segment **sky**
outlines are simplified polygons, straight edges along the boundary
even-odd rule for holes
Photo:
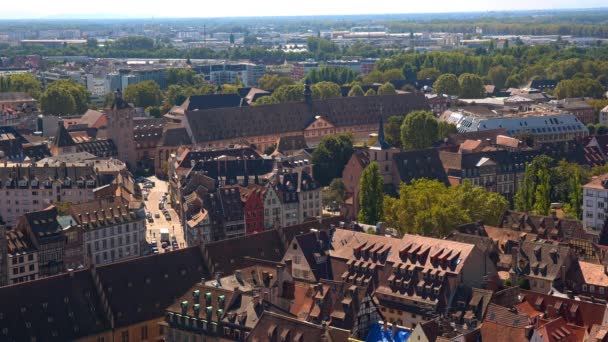
[[[30,0],[26,2],[11,0],[0,0],[0,19],[19,19],[60,17],[103,17],[107,18],[115,16],[122,18],[129,17],[143,18],[180,17],[200,17],[281,16],[367,14],[406,13],[433,13],[483,11],[578,8],[606,7],[606,0],[499,0],[434,0],[430,1],[410,0],[259,0],[231,0],[227,1],[205,0],[92,0]]]

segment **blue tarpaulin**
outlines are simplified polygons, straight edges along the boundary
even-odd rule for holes
[[[384,327],[380,324],[377,323],[372,325],[369,333],[367,337],[366,342],[406,342],[409,338],[411,331],[402,328],[398,328],[396,332],[394,337],[392,336],[393,332],[391,326],[388,327],[386,332],[384,331]]]

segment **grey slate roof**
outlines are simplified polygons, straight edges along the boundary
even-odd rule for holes
[[[186,112],[186,118],[189,128],[189,132],[193,138],[194,142],[200,142],[293,132],[302,131],[319,115],[325,118],[338,127],[377,124],[379,112],[385,120],[394,115],[403,115],[413,110],[425,110],[429,108],[425,97],[420,94],[402,94],[395,95],[339,98],[315,101],[310,104],[304,102],[296,103],[285,103],[261,106],[213,109]]]

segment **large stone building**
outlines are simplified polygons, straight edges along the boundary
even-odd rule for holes
[[[17,218],[26,213],[43,209],[56,202],[63,202],[78,203],[92,200],[94,196],[93,191],[96,187],[107,184],[113,180],[113,176],[118,172],[112,171],[105,177],[96,169],[106,169],[102,166],[95,167],[97,161],[86,162],[56,163],[42,162],[26,164],[0,164],[0,188],[4,196],[0,206],[0,214],[8,226],[12,226],[17,222]]]
[[[222,108],[185,112],[185,119],[183,123],[194,146],[208,148],[218,148],[244,142],[254,145],[261,151],[275,144],[280,136],[304,135],[309,146],[315,147],[323,137],[329,134],[352,133],[356,141],[366,141],[369,134],[377,132],[377,116],[379,112],[385,120],[392,115],[403,115],[413,110],[428,110],[429,106],[424,96],[420,94],[407,94],[380,96],[336,98],[314,101],[308,84],[305,89],[304,102],[245,107]]]
[[[438,316],[453,304],[456,292],[463,288],[481,287],[486,280],[496,276],[496,269],[494,264],[484,252],[475,245],[406,234],[402,239],[337,229],[332,237],[332,248],[329,253],[333,278],[355,285],[369,285],[375,290],[374,299],[380,309],[380,313],[386,321],[407,327],[414,328],[418,323]]]
[[[70,214],[78,230],[82,230],[85,257],[84,264],[91,263],[97,265],[115,262],[142,255],[146,241],[145,213],[141,202],[128,200],[122,197],[116,197],[109,199],[100,199],[70,206]]]

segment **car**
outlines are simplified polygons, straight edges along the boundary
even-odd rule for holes
[[[151,217],[148,218],[148,223],[154,223],[154,219]]]
[[[161,243],[163,244],[160,246],[164,249],[165,249],[167,248],[169,244],[165,241]]]
[[[168,213],[167,215],[166,213],[165,218],[167,221],[171,221],[171,217]]]
[[[158,249],[154,249],[153,252],[153,254],[159,254],[159,253]]]
[[[160,214],[159,213],[155,213],[154,217],[156,218],[160,218]]]
[[[144,183],[144,188],[152,188],[155,186],[151,183]]]
[[[156,246],[157,244],[157,240],[156,239],[152,239],[151,242],[152,245]]]

